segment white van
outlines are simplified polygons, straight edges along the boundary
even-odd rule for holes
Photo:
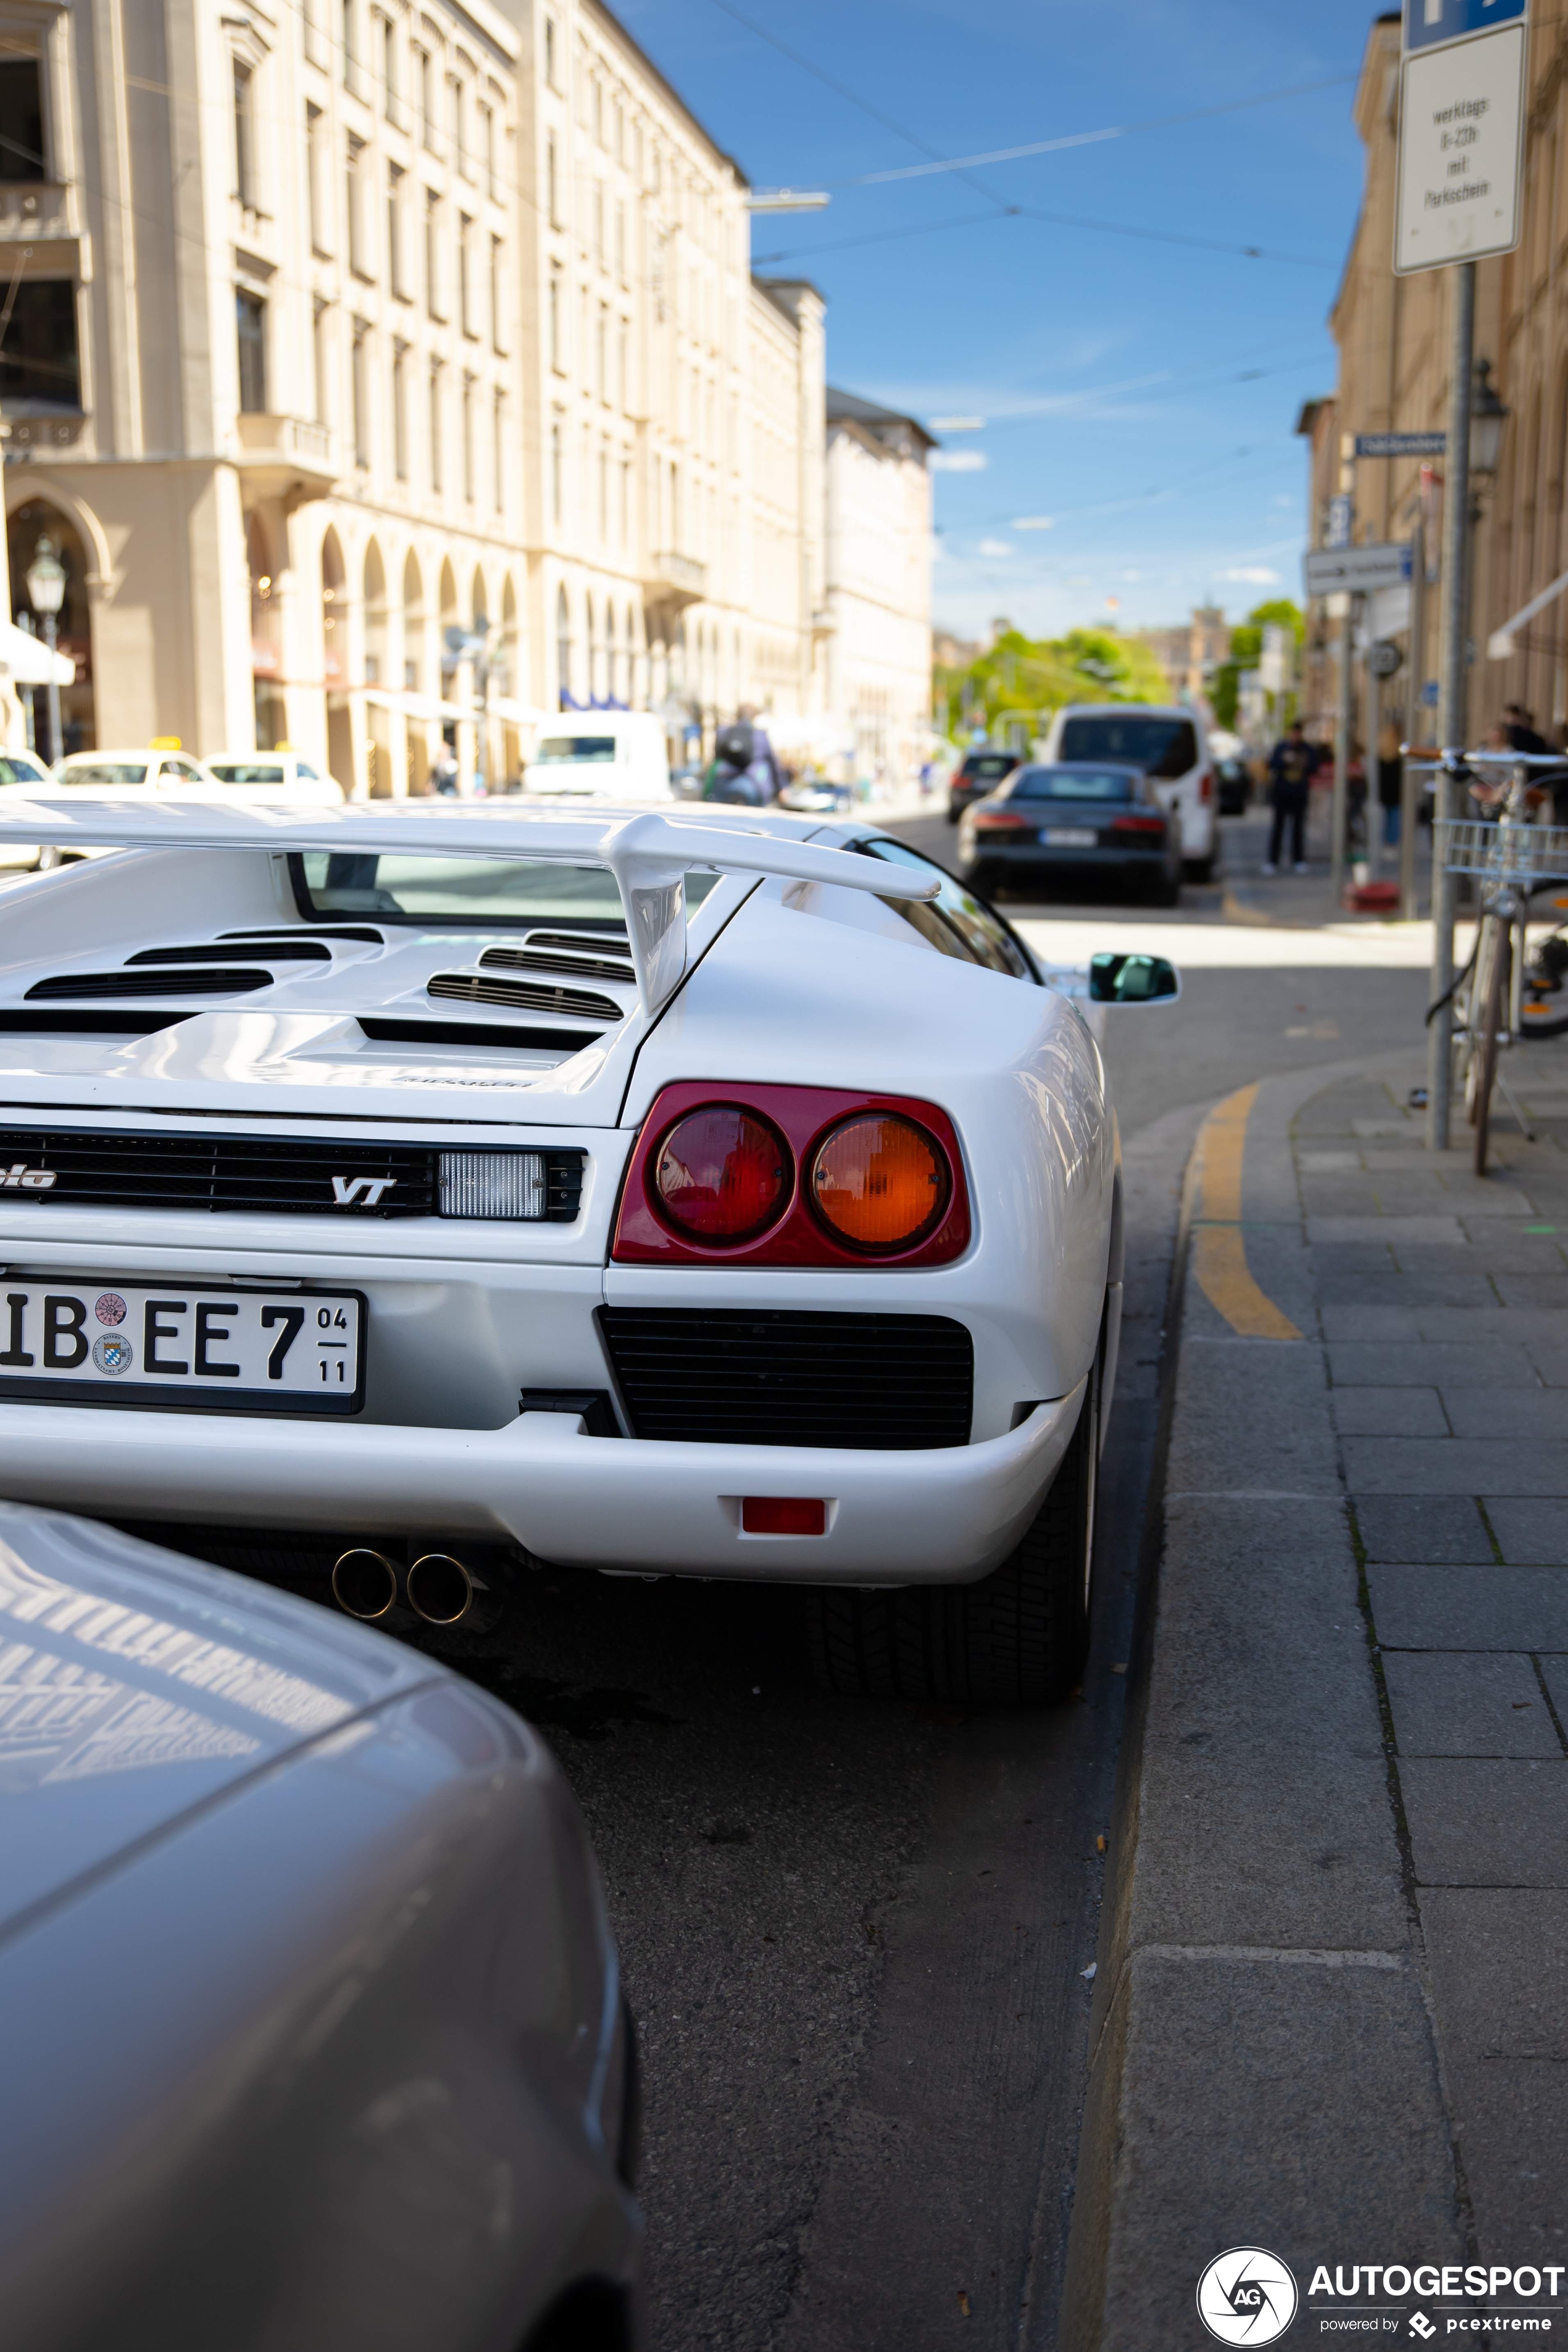
[[[1203,883],[1213,878],[1218,843],[1214,766],[1204,722],[1197,713],[1185,708],[1122,704],[1068,706],[1055,713],[1041,755],[1042,762],[1105,761],[1139,766],[1150,779],[1162,806],[1180,814],[1184,866],[1190,878]]]
[[[653,713],[609,710],[563,713],[542,730],[535,752],[524,770],[523,789],[526,795],[600,799],[615,803],[669,800],[672,796],[663,722]]]

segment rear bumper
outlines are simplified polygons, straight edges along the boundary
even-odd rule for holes
[[[1037,1406],[1016,1431],[968,1446],[898,1453],[695,1444],[588,1437],[576,1416],[527,1412],[498,1430],[469,1430],[19,1404],[0,1405],[0,1493],[99,1516],[341,1531],[512,1539],[545,1559],[589,1568],[805,1583],[906,1584],[973,1581],[1001,1562],[1027,1525],[1056,1473],[1079,1417],[1083,1382],[1063,1398]],[[824,1536],[787,1538],[743,1535],[739,1500],[745,1496],[822,1497],[830,1505]]]

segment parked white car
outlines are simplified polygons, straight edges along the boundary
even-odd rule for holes
[[[105,1515],[340,1534],[336,1597],[357,1614],[462,1623],[510,1552],[586,1570],[780,1580],[812,1589],[816,1655],[830,1686],[1032,1704],[1072,1687],[1086,1643],[1099,1448],[1115,1372],[1123,1282],[1117,1124],[1081,996],[1133,1003],[1175,993],[1173,970],[1152,957],[1106,956],[1078,976],[1046,971],[976,896],[870,823],[736,810],[591,811],[507,804],[248,808],[155,798],[94,803],[57,795],[0,818],[0,830],[139,851],[41,878],[13,897],[0,937],[0,1493]]]
[[[68,755],[57,762],[50,775],[54,787],[102,792],[138,789],[186,792],[197,787],[215,787],[218,780],[205,763],[182,750],[157,746],[141,749],[96,751]]]
[[[1102,761],[1137,766],[1146,773],[1163,807],[1180,813],[1184,865],[1190,877],[1202,883],[1213,877],[1218,844],[1214,761],[1202,716],[1189,708],[1123,704],[1068,706],[1054,714],[1040,756],[1041,763]]]
[[[0,796],[7,790],[17,787],[31,795],[48,786],[49,771],[31,751],[18,749],[0,751]],[[16,845],[0,843],[0,871],[10,868],[37,869],[43,853],[37,845]]]
[[[205,763],[219,784],[274,801],[281,797],[309,804],[337,805],[346,797],[338,782],[297,751],[279,750],[266,752],[226,753],[213,756]]]
[[[542,733],[523,773],[524,794],[557,798],[589,798],[621,804],[645,802],[664,803],[673,798],[663,722],[654,713],[625,711],[565,712]]]

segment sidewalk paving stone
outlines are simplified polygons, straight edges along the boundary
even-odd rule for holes
[[[1324,1265],[1325,1255],[1339,1255],[1318,1250],[1311,1254],[1321,1303],[1385,1305],[1409,1309],[1490,1307],[1500,1304],[1500,1293],[1486,1274],[1456,1263],[1458,1253],[1447,1253],[1441,1269],[1419,1274],[1395,1267],[1389,1253],[1367,1254],[1369,1263],[1359,1266]]]
[[[1417,1312],[1401,1306],[1369,1305],[1348,1301],[1321,1306],[1320,1312],[1324,1339],[1331,1344],[1415,1342],[1424,1337]]]
[[[1550,1308],[1568,1310],[1568,1271],[1529,1276],[1500,1272],[1495,1277],[1495,1297],[1504,1306],[1540,1310]]]
[[[1568,1758],[1560,1754],[1553,1759],[1402,1759],[1399,1777],[1411,1838],[1415,1877],[1420,1885],[1568,1888]]]
[[[1330,1246],[1353,1244],[1374,1245],[1400,1251],[1425,1246],[1464,1247],[1468,1238],[1457,1214],[1390,1214],[1308,1216],[1306,1234],[1310,1244]]]
[[[1562,1756],[1563,1749],[1531,1658],[1519,1653],[1397,1653],[1384,1654],[1384,1668],[1400,1757],[1520,1758]]]
[[[1347,1480],[1355,1491],[1488,1496],[1568,1495],[1568,1443],[1516,1438],[1432,1440],[1366,1437],[1343,1440]]]
[[[1336,1387],[1330,1392],[1335,1427],[1341,1434],[1441,1436],[1452,1433],[1436,1390],[1387,1386],[1361,1388]]]
[[[1523,1347],[1499,1340],[1479,1339],[1473,1344],[1458,1341],[1331,1343],[1328,1350],[1331,1373],[1335,1388],[1393,1385],[1438,1387],[1460,1383],[1538,1391],[1542,1384]]]
[[[1526,1438],[1558,1439],[1568,1437],[1568,1391],[1561,1388],[1531,1390],[1458,1387],[1444,1383],[1440,1393],[1454,1434],[1460,1438]]]
[[[1383,1651],[1418,1650],[1568,1652],[1568,1570],[1546,1568],[1459,1567],[1392,1564],[1368,1567],[1367,1580],[1376,1636]]]
[[[1505,1560],[1511,1565],[1568,1565],[1568,1498],[1500,1497],[1488,1502],[1487,1514]]]
[[[1268,1493],[1317,1494],[1338,1498],[1340,1487],[1321,1352],[1316,1346],[1296,1343],[1189,1338],[1184,1349],[1183,1412],[1173,1430],[1166,1474],[1171,1495],[1237,1489]],[[1268,1395],[1269,1411],[1258,1413],[1259,1392]]]
[[[1495,1559],[1491,1541],[1473,1497],[1358,1495],[1352,1497],[1359,1536],[1369,1561],[1488,1566]]]

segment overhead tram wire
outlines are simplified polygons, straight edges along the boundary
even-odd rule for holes
[[[1011,205],[987,215],[968,215],[939,222],[925,223],[790,249],[753,257],[759,267],[865,245],[937,233],[949,228],[980,225],[997,218],[1021,218],[1146,241],[1152,241],[1277,264],[1318,268],[1334,268],[1340,265],[1323,257],[1285,254],[1255,246],[1246,246],[1050,211],[1024,205]]]

